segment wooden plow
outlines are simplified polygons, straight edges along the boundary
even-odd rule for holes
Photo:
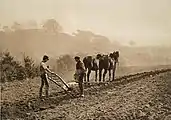
[[[65,80],[61,78],[63,77],[61,77],[57,74],[50,74],[52,75],[47,75],[47,78],[51,81],[56,85],[62,89],[62,91],[63,89],[65,93],[72,97],[76,96],[72,93],[73,91],[73,89],[69,87],[65,81],[63,81]],[[67,89],[67,90],[63,87],[64,85]]]

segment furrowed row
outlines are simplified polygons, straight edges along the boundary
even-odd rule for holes
[[[133,81],[138,80],[142,78],[148,77],[152,77],[161,73],[163,73],[171,71],[171,69],[158,69],[160,70],[155,70],[146,72],[142,72],[133,74],[126,75],[118,77],[113,81],[107,82],[95,83],[95,82],[90,85],[86,85],[85,87],[86,89],[100,85],[105,85],[106,88],[109,88],[109,86],[117,85],[122,84],[128,83]]]
[[[97,92],[105,90],[110,89],[116,86],[129,83],[134,81],[139,80],[142,78],[148,77],[152,77],[161,73],[163,73],[171,71],[171,69],[161,69],[159,70],[155,70],[147,72],[143,72],[134,74],[126,75],[116,78],[115,80],[111,82],[100,83],[91,83],[91,85],[87,86],[85,84],[85,95],[92,95]],[[8,109],[10,109],[14,106],[17,111],[17,114],[23,114],[28,112],[29,111],[38,111],[42,110],[39,105],[40,100],[39,102],[38,98],[31,98],[30,100],[26,101],[19,101],[12,104],[13,103],[3,103],[2,105],[2,113],[6,114],[5,113],[7,112],[8,114]],[[67,100],[72,99],[70,95],[69,97],[65,92],[58,92],[51,94],[51,95],[48,101],[45,100],[44,102],[50,102],[50,104],[56,105],[56,106],[62,102],[63,100]],[[52,108],[52,106],[50,106],[48,107],[43,109],[43,110]],[[3,110],[5,107],[5,111],[3,111]],[[22,111],[22,113],[18,112],[21,111]],[[29,106],[28,104],[29,102]]]

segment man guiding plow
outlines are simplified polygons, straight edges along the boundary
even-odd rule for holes
[[[48,72],[52,74],[56,74],[54,72],[50,71],[50,70],[46,64],[46,63],[49,59],[49,57],[45,55],[44,54],[42,62],[40,64],[40,70],[41,84],[39,92],[39,97],[42,98],[42,90],[45,84],[45,89],[46,97],[50,96],[49,95],[48,91],[49,93],[49,84],[47,78],[48,80],[47,75]]]
[[[74,57],[74,58],[76,62],[76,70],[74,76],[74,77],[77,82],[73,84],[76,85],[78,85],[80,92],[80,96],[83,97],[84,97],[84,91],[83,82],[86,82],[86,76],[89,83],[89,79],[91,71],[92,70],[96,72],[95,80],[97,83],[97,71],[99,71],[99,82],[101,82],[102,71],[104,68],[103,78],[103,82],[105,82],[105,76],[108,70],[109,74],[109,82],[111,79],[111,69],[113,73],[113,77],[112,81],[114,80],[116,67],[116,63],[118,62],[119,52],[117,51],[113,53],[112,53],[109,55],[101,55],[99,54],[95,57],[97,58],[92,58],[92,56],[88,56],[83,59],[83,62],[81,61],[79,56]],[[39,92],[39,97],[42,98],[42,90],[45,84],[45,90],[46,98],[48,98],[49,94],[49,86],[48,79],[54,83],[58,86],[62,88],[65,92],[72,91],[71,85],[74,83],[65,83],[65,82],[61,77],[50,70],[46,63],[49,59],[49,57],[45,55],[44,54],[42,62],[40,64],[40,70],[41,84]],[[86,69],[88,69],[87,77],[86,75]],[[63,85],[63,86],[59,84],[62,83]],[[83,80],[84,78],[85,80],[85,81]]]

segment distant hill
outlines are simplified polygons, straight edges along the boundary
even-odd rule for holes
[[[25,53],[30,56],[34,59],[38,61],[40,61],[40,60],[44,54],[48,54],[50,56],[54,58],[56,58],[61,55],[66,54],[70,54],[72,55],[80,53],[81,54],[90,54],[94,55],[96,53],[107,53],[112,52],[115,50],[119,50],[120,52],[120,65],[122,66],[126,65],[131,66],[138,65],[142,66],[155,65],[161,64],[159,65],[171,64],[171,57],[170,50],[171,52],[171,47],[127,47],[122,45],[117,41],[112,42],[106,37],[101,35],[97,35],[91,32],[78,30],[74,35],[70,35],[66,33],[48,33],[45,31],[41,29],[25,29],[23,30],[17,30],[14,32],[9,32],[7,33],[0,31],[0,50],[2,51],[7,49],[14,55],[19,59],[23,57],[23,53]]]

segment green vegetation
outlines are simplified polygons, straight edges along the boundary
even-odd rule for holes
[[[10,53],[10,52],[6,51],[8,52],[5,52],[1,53],[0,66],[1,64],[1,80],[0,82],[10,82],[16,80],[23,80],[27,78],[32,78],[36,76],[33,70],[34,68],[34,70],[38,70],[36,65],[35,67],[34,65],[34,61],[30,58],[27,56],[28,57],[24,57],[24,62],[25,66],[22,65],[22,63],[14,59],[14,58]]]
[[[1,69],[0,74],[1,78],[0,82],[2,83],[6,82],[10,82],[16,80],[23,80],[27,78],[32,79],[39,76],[39,65],[35,64],[35,62],[31,57],[24,55],[23,58],[23,63],[16,60],[15,59],[10,53],[11,52],[5,51],[7,52],[2,52],[0,55],[0,61]],[[56,60],[56,67],[55,72],[59,73],[63,73],[73,69],[74,63],[73,58],[69,55],[64,55],[60,57]]]

